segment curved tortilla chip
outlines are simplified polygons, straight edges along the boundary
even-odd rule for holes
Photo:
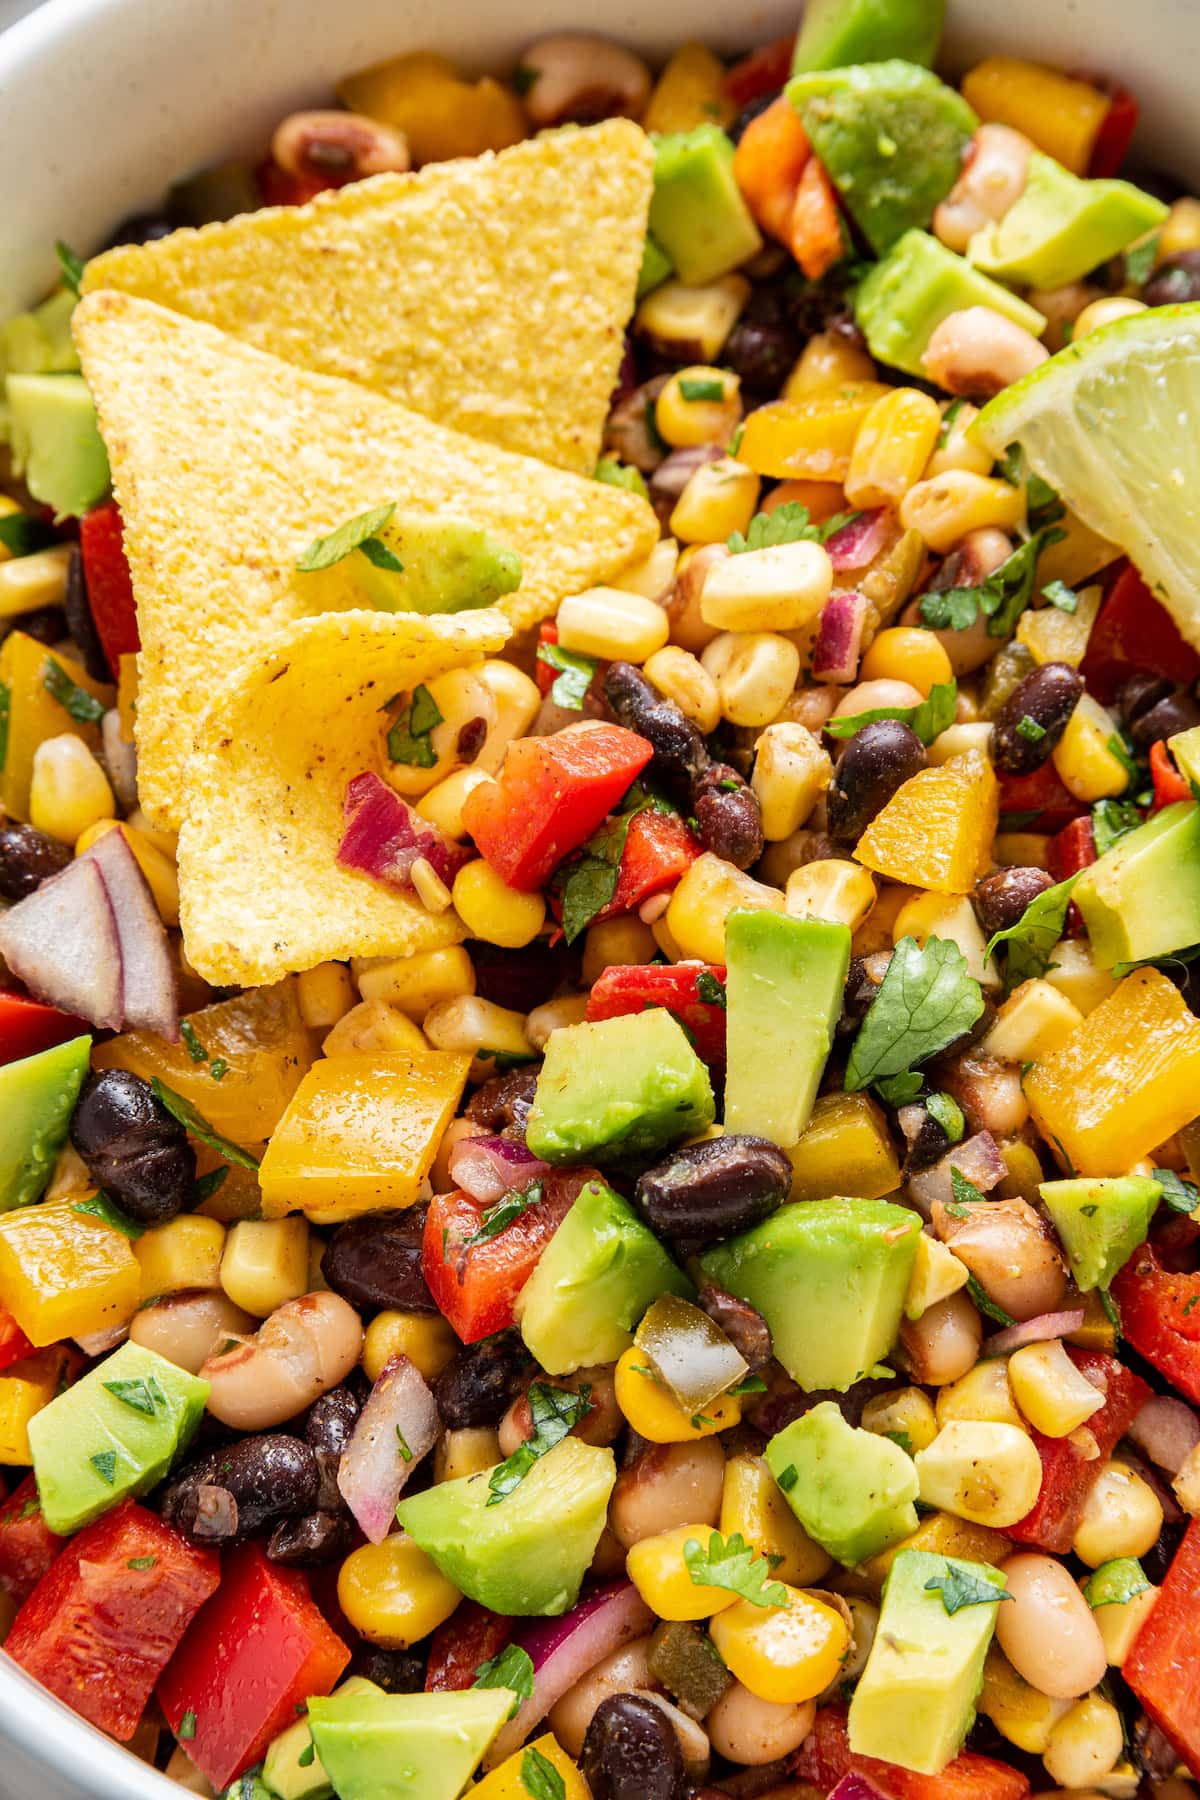
[[[383,175],[321,196],[304,206],[267,209],[142,245],[117,247],[87,264],[83,290],[120,289],[198,318],[300,366],[360,383],[448,427],[583,475],[594,468],[636,289],[653,181],[653,153],[645,133],[630,120],[616,119],[592,127],[551,134],[494,154],[429,165],[415,175]]]
[[[507,621],[495,610],[439,618],[352,611],[299,621],[285,628],[225,686],[206,716],[187,773],[187,807],[178,848],[181,922],[189,961],[207,980],[218,985],[260,985],[331,958],[412,953],[460,941],[465,932],[454,911],[432,914],[412,899],[341,867],[335,859],[344,828],[343,801],[348,782],[364,770],[385,771],[384,706],[395,695],[452,668],[470,664],[501,648],[508,635]]]
[[[633,494],[556,470],[441,427],[356,385],[300,369],[191,319],[121,293],[102,292],[78,305],[72,324],[109,452],[138,608],[141,643],[136,731],[141,805],[157,826],[178,828],[184,768],[204,706],[228,673],[291,621],[362,602],[350,559],[316,575],[298,573],[295,563],[313,541],[366,509],[394,500],[401,511],[467,516],[521,556],[523,577],[501,608],[518,630],[552,613],[564,596],[606,582],[653,547],[659,527],[650,506]]]

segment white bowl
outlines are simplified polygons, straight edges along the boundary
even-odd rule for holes
[[[0,36],[0,156],[6,174],[0,215],[0,317],[39,298],[56,276],[53,243],[58,237],[87,254],[125,214],[155,205],[172,177],[245,151],[260,150],[277,120],[298,106],[326,102],[339,75],[410,48],[438,48],[475,71],[510,64],[523,46],[545,31],[589,25],[657,57],[688,36],[733,52],[791,30],[799,7],[784,0],[608,0],[606,7],[548,0],[459,0],[434,20],[422,0],[122,0],[49,0]],[[1200,0],[1144,0],[1134,24],[1123,0],[952,0],[946,63],[960,69],[987,52],[1003,51],[1116,74],[1137,93],[1142,107],[1141,152],[1149,163],[1200,179],[1200,140],[1193,125],[1195,64],[1200,47]],[[0,1795],[6,1800],[169,1800],[181,1790],[76,1717],[0,1653]],[[21,10],[8,1],[0,20]]]

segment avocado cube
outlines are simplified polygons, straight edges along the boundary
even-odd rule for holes
[[[307,1717],[316,1751],[340,1800],[457,1800],[507,1717],[514,1696],[505,1688],[473,1688],[412,1694],[340,1693],[308,1700]]]
[[[849,1426],[834,1401],[822,1402],[774,1436],[766,1446],[765,1459],[804,1530],[832,1556],[849,1567],[864,1561],[916,1531],[918,1522],[915,1504],[920,1484],[913,1459],[888,1437]]]
[[[67,1137],[70,1120],[89,1063],[91,1037],[84,1035],[42,1052],[0,1066],[0,1213],[39,1200]]]
[[[760,910],[738,910],[726,920],[727,1069],[724,1121],[727,1132],[760,1135],[787,1149],[795,1147],[809,1121],[840,1013],[851,950],[851,934],[844,924]]]
[[[734,152],[732,142],[716,123],[705,123],[690,130],[656,137],[654,187],[649,213],[649,229],[661,252],[671,261],[682,283],[701,286],[739,266],[762,248],[762,239],[737,184],[733,170]]]
[[[924,378],[923,356],[933,331],[951,313],[974,306],[986,306],[1039,337],[1047,325],[1043,315],[923,231],[911,230],[872,268],[858,287],[855,299],[856,320],[875,359],[895,369]]]
[[[319,1756],[308,1754],[313,1747],[313,1736],[307,1717],[302,1717],[278,1734],[269,1745],[263,1764],[262,1777],[269,1792],[280,1800],[333,1800],[333,1786]],[[367,1695],[381,1696],[386,1690],[363,1676],[351,1676],[338,1687],[333,1698],[342,1699]]]
[[[93,402],[81,374],[10,374],[6,381],[14,472],[23,477],[31,495],[60,517],[81,515],[106,493],[110,479],[107,454],[98,430]]]
[[[527,1126],[527,1144],[536,1156],[550,1163],[606,1162],[637,1155],[651,1155],[704,1132],[716,1115],[708,1072],[673,1015],[658,1007],[650,1011],[566,1027],[551,1033]]]
[[[489,1488],[490,1470],[447,1481],[401,1501],[396,1513],[402,1526],[449,1580],[467,1596],[496,1612],[511,1616],[560,1615],[574,1603],[604,1527],[616,1472],[613,1454],[568,1435],[535,1462],[516,1487],[497,1503]],[[329,1771],[340,1794],[336,1771]]]
[[[894,58],[929,67],[934,63],[945,17],[946,0],[807,0],[793,55],[793,73],[831,69]]]
[[[33,1463],[45,1523],[58,1534],[70,1534],[102,1514],[124,1497],[144,1494],[162,1478],[198,1428],[210,1385],[148,1349],[128,1341],[35,1416],[28,1427]]]
[[[1072,894],[1087,924],[1094,960],[1102,968],[1165,956],[1200,942],[1200,807],[1182,800],[1167,807],[1123,837],[1081,875]]]
[[[651,234],[647,233],[643,248],[643,253],[636,291],[636,299],[640,300],[668,279],[673,272],[673,266],[670,259]]]
[[[1046,155],[1036,151],[1031,155],[1025,189],[1001,220],[990,222],[972,236],[967,248],[968,261],[996,278],[1043,289],[1056,288],[1081,278],[1167,218],[1167,205],[1128,182],[1115,179],[1083,180]]]
[[[1072,1277],[1081,1292],[1107,1288],[1116,1274],[1146,1237],[1163,1189],[1159,1182],[1149,1177],[1128,1175],[1119,1177],[1057,1180],[1040,1184],[1039,1190],[1068,1258]]]
[[[79,371],[79,358],[71,336],[70,321],[77,298],[68,288],[62,288],[33,310],[13,315],[0,326],[0,368],[10,373],[50,373]]]
[[[979,120],[958,92],[915,63],[895,58],[795,75],[786,88],[787,99],[799,113],[815,151],[847,207],[877,256],[885,256],[910,228],[928,226],[935,208],[960,178],[964,152]]]
[[[633,1340],[633,1331],[650,1305],[666,1293],[690,1297],[695,1289],[626,1201],[604,1182],[587,1182],[542,1254],[513,1309],[525,1344],[540,1366],[552,1374],[566,1374],[578,1368],[615,1361]]]
[[[761,1312],[770,1327],[776,1358],[803,1389],[845,1391],[886,1358],[896,1338],[922,1223],[918,1214],[889,1202],[835,1198],[789,1204],[760,1224],[706,1252],[699,1260],[705,1275]]]
[[[395,571],[363,555],[355,558],[355,581],[363,590],[367,602],[380,610],[414,612],[426,615],[487,608],[519,586],[522,572],[521,557],[495,540],[486,529],[466,519],[443,516],[427,519],[415,514],[396,514],[376,535],[403,567]]]
[[[1003,1574],[988,1564],[965,1561],[917,1550],[899,1552],[886,1581],[876,1635],[849,1709],[849,1741],[852,1754],[876,1757],[924,1774],[936,1775],[956,1756],[975,1717],[975,1702],[982,1687],[984,1664],[1005,1587]],[[995,1587],[995,1602],[986,1599],[986,1589]]]

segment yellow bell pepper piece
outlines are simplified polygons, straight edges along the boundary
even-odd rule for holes
[[[535,1750],[550,1763],[563,1781],[563,1800],[591,1800],[589,1787],[582,1775],[551,1733],[547,1733],[515,1753],[468,1791],[472,1800],[528,1800],[529,1790],[523,1781],[522,1768],[528,1748]]]
[[[1110,108],[1110,99],[1092,85],[1042,65],[998,54],[984,60],[964,76],[961,93],[983,121],[1004,123],[1023,133],[1039,148],[1078,175],[1086,175],[1099,130]]]
[[[841,1613],[814,1595],[786,1585],[788,1607],[761,1607],[744,1600],[716,1614],[709,1627],[710,1638],[733,1674],[750,1692],[763,1701],[787,1704],[816,1698],[837,1676],[850,1642],[850,1631]]]
[[[1101,604],[1102,590],[1097,583],[1078,592],[1076,612],[1071,614],[1051,605],[1036,610],[1028,609],[1019,617],[1016,639],[1028,648],[1038,665],[1051,661],[1068,663],[1077,669],[1083,658]]]
[[[54,1399],[66,1381],[80,1366],[79,1359],[66,1346],[56,1345],[10,1365],[0,1376],[0,1457],[6,1465],[29,1466],[33,1462],[27,1430],[31,1419]]]
[[[747,1452],[733,1456],[726,1462],[720,1517],[720,1533],[727,1539],[737,1533],[760,1554],[772,1559],[773,1573],[781,1581],[799,1587],[819,1580],[832,1567],[832,1559],[804,1530],[762,1457]]]
[[[125,1323],[134,1314],[140,1299],[140,1272],[129,1238],[86,1209],[90,1197],[84,1196],[26,1207],[0,1217],[0,1301],[11,1312],[30,1341],[41,1348],[68,1337],[84,1337]]]
[[[1040,1133],[1083,1176],[1120,1175],[1187,1123],[1196,1113],[1195,1092],[1200,1076],[1200,1025],[1175,986],[1156,968],[1134,970],[1091,1012],[1056,1051],[1036,1064],[1025,1079],[1025,1092]]]
[[[412,1205],[462,1095],[471,1059],[465,1054],[431,1051],[412,1055],[352,1055],[321,1060],[306,1074],[270,1141],[259,1171],[264,1217],[275,1218],[292,1211],[337,1207],[343,1215]]]
[[[462,80],[451,61],[435,53],[419,52],[386,61],[342,80],[338,95],[350,110],[367,115],[404,132],[416,165],[500,149],[520,141],[529,132],[525,114],[518,97],[489,76],[473,84]]]
[[[781,478],[804,478],[829,483],[843,483],[849,470],[851,455],[860,426],[876,400],[891,391],[885,385],[869,381],[844,383],[835,393],[799,398],[785,398],[753,410],[746,419],[737,459],[760,475]]]
[[[987,869],[998,818],[998,786],[990,761],[976,751],[953,757],[939,767],[927,768],[904,782],[860,837],[854,853],[858,861],[888,879],[941,893],[966,894]]]
[[[669,133],[687,131],[710,121],[725,127],[733,118],[737,110],[722,92],[724,65],[708,48],[699,42],[689,41],[676,50],[664,68],[651,94],[642,123],[647,132]]]
[[[128,1068],[148,1081],[156,1077],[191,1102],[216,1131],[247,1148],[270,1137],[313,1059],[313,1042],[300,1017],[294,983],[289,979],[269,987],[260,988],[190,1014],[186,1021],[207,1058],[196,1061],[184,1041],[171,1045],[158,1035],[134,1031],[114,1038],[93,1052],[95,1068]]]
[[[17,629],[9,634],[0,650],[0,681],[8,691],[8,729],[3,768],[0,774],[0,806],[12,817],[27,821],[34,754],[41,742],[68,732],[80,737],[93,751],[100,746],[99,725],[75,719],[44,685],[48,665],[56,664],[68,681],[107,708],[113,704],[113,688],[92,679],[81,665]]]
[[[865,1093],[836,1093],[819,1097],[799,1142],[789,1153],[794,1168],[790,1200],[802,1201],[841,1196],[874,1200],[894,1191],[900,1184],[899,1164],[881,1107]]]
[[[1010,1540],[1000,1532],[938,1510],[923,1520],[916,1532],[858,1566],[855,1574],[865,1593],[878,1597],[895,1557],[901,1550],[914,1549],[950,1557],[995,1564],[1001,1562],[1011,1549]]]
[[[124,653],[119,658],[117,689],[117,704],[121,738],[128,743],[134,742],[134,729],[137,706],[138,680],[137,653]]]

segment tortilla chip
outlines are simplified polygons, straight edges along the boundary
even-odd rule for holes
[[[274,208],[101,255],[87,265],[83,290],[120,289],[201,319],[295,364],[365,385],[447,427],[584,475],[593,470],[634,302],[652,186],[653,154],[645,133],[629,120],[616,119],[593,127],[554,133],[494,154],[431,165],[413,175],[383,175],[321,196],[305,206]]]
[[[523,582],[501,607],[518,630],[552,613],[564,596],[610,580],[657,541],[658,524],[647,503],[623,490],[577,477],[449,431],[358,386],[297,368],[202,324],[130,296],[104,292],[79,303],[73,326],[110,455],[137,602],[141,641],[137,729],[140,802],[156,826],[175,829],[182,814],[182,776],[203,708],[228,673],[295,619],[363,604],[351,558],[317,575],[298,573],[295,562],[315,539],[369,508],[393,500],[401,511],[469,517],[522,557]]]
[[[404,955],[458,942],[466,933],[453,910],[430,914],[415,900],[340,866],[335,858],[344,829],[343,802],[348,782],[365,770],[386,771],[384,705],[396,694],[449,669],[473,663],[503,646],[509,632],[506,619],[495,610],[435,617],[354,611],[303,620],[285,627],[226,684],[207,713],[187,774],[187,806],[178,849],[181,921],[187,955],[198,972],[215,985],[257,985],[328,960],[360,955]]]

